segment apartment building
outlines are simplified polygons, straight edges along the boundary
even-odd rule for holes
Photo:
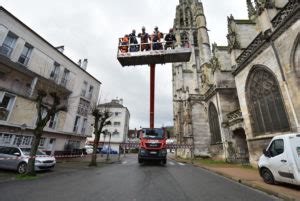
[[[63,102],[67,105],[67,111],[62,111],[56,114],[56,116],[50,120],[44,130],[43,137],[40,144],[40,148],[51,152],[80,148],[84,146],[87,136],[91,136],[93,118],[89,111],[91,105],[96,104],[98,98],[101,82],[86,71],[88,60],[86,59],[77,63],[74,62],[63,53],[64,47],[55,47],[34,31],[14,16],[4,8],[0,6],[0,146],[5,145],[11,145],[30,146],[32,141],[33,131],[37,119],[36,98],[37,90],[42,89],[46,89],[50,92],[54,92],[58,94]]]
[[[100,108],[107,108],[111,115],[110,122],[111,120],[111,125],[104,127],[103,131],[107,129],[107,135],[105,135],[101,134],[100,139],[100,146],[106,146],[110,143],[111,148],[115,150],[119,150],[119,147],[120,143],[127,142],[129,127],[130,114],[128,108],[123,105],[123,100],[121,99],[113,99],[111,102],[102,104],[99,105]],[[92,138],[88,138],[87,144],[92,144],[94,140],[94,136],[93,134]],[[111,139],[109,141],[109,139],[111,135]]]

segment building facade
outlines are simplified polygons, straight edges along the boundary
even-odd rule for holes
[[[91,135],[93,129],[91,126],[93,118],[89,113],[89,107],[97,102],[101,83],[86,71],[87,63],[86,59],[81,63],[75,63],[65,55],[63,53],[63,47],[56,48],[2,7],[0,7],[0,118],[0,145],[11,145],[30,146],[37,118],[36,99],[37,91],[42,89],[50,93],[55,92],[61,97],[61,101],[67,105],[67,112],[61,111],[53,118],[49,122],[45,128],[42,139],[40,144],[40,148],[50,152],[60,151],[67,149],[81,148],[85,143],[86,137]]]
[[[198,104],[204,105],[204,114],[198,112],[198,117],[191,121],[192,127],[202,121],[205,129],[209,128],[208,135],[204,137],[198,133],[193,133],[195,139],[197,135],[207,143],[208,153],[211,157],[225,159],[231,161],[256,163],[263,150],[267,145],[271,138],[277,135],[292,132],[299,132],[299,89],[300,85],[298,72],[299,64],[299,34],[300,30],[299,13],[299,0],[277,0],[271,1],[267,0],[257,1],[253,4],[251,0],[247,0],[249,19],[235,19],[232,14],[228,19],[228,31],[227,36],[228,44],[224,46],[212,45],[211,57],[207,65],[200,65],[200,85]],[[179,16],[179,22],[186,22],[186,7],[192,10],[192,21],[197,22],[198,17],[193,8],[199,1],[180,1],[179,7],[184,15],[176,14],[175,27]],[[179,128],[185,124],[179,121],[184,118],[184,113],[189,113],[189,109],[178,109],[179,104],[174,101],[174,114],[175,126],[178,135],[185,131]],[[176,84],[184,80],[173,72],[174,96],[177,95]],[[198,30],[198,47],[204,47],[208,44],[202,40]],[[198,83],[191,77],[187,79],[192,83]],[[200,64],[206,60],[200,56]],[[193,101],[193,96],[189,95],[188,100]]]
[[[102,104],[99,105],[99,108],[104,110],[107,109],[111,114],[110,120],[112,125],[108,125],[103,128],[103,131],[107,130],[107,131],[106,135],[101,134],[100,137],[100,146],[108,146],[110,140],[110,147],[115,150],[119,150],[119,146],[121,142],[122,143],[127,142],[128,138],[129,127],[130,113],[128,109],[128,108],[123,105],[123,100],[121,99],[113,99],[111,102]],[[93,144],[94,139],[94,135],[93,133],[92,137],[87,139],[87,143],[89,144]]]
[[[211,56],[210,51],[210,45],[202,3],[195,0],[180,0],[180,4],[176,7],[176,17],[174,21],[174,28],[178,44],[181,44],[181,41],[189,40],[192,51],[191,60],[186,63],[176,63],[172,64],[173,82],[173,100],[174,128],[177,138],[177,143],[186,143],[195,145],[195,155],[200,155],[205,156],[209,155],[210,133],[207,118],[206,106],[202,100],[203,94],[206,89],[209,85],[203,84],[205,80],[205,83],[209,83],[211,79],[210,77],[203,77],[204,73],[202,72],[209,70]],[[179,154],[183,156],[189,156],[191,153],[187,150],[178,150]]]

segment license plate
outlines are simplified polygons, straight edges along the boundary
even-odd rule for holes
[[[157,152],[155,151],[151,151],[150,154],[157,154]]]

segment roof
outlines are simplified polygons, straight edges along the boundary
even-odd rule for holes
[[[110,101],[112,102],[100,104],[99,107],[104,107],[107,106],[105,107],[116,108],[125,108],[123,105],[118,102],[114,100]]]
[[[256,23],[254,21],[246,19],[234,19],[234,22],[237,24],[251,24],[255,25]]]
[[[295,136],[300,137],[300,133],[290,133],[288,134],[278,135],[274,137],[274,139],[283,138],[295,137],[297,137]]]
[[[5,7],[0,6],[0,11],[2,11],[9,15],[11,17],[27,29],[32,33],[35,35],[44,42],[52,48],[58,53],[64,57],[66,59],[72,63],[81,70],[92,78],[99,83],[102,84],[101,82],[89,73],[83,69],[76,63],[64,54],[51,44],[45,39],[37,33],[34,31],[24,23],[8,11],[4,8]]]
[[[128,113],[130,117],[130,113],[128,109],[128,108],[119,103],[119,100],[115,99],[114,98],[111,102],[107,103],[99,104],[98,107],[102,107],[113,108],[125,108],[128,112]]]

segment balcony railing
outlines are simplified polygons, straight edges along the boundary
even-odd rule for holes
[[[12,53],[13,49],[12,47],[8,46],[5,44],[3,44],[0,48],[0,52],[1,54],[6,56],[9,57],[10,57],[11,53]]]
[[[126,41],[124,36],[123,38],[119,38],[118,52],[117,57],[122,66],[154,64],[159,64],[179,62],[187,62],[190,60],[191,52],[191,48],[192,46],[188,40],[189,39],[181,39],[180,44],[175,41],[165,41],[163,37],[159,40],[153,42],[153,38],[148,42],[144,43],[141,40],[139,44],[138,41],[130,42],[128,37]]]
[[[6,108],[2,107],[0,107],[0,120],[5,121],[6,121],[8,116],[9,112]]]
[[[276,29],[280,24],[284,23],[287,18],[295,13],[298,8],[299,10],[300,1],[298,0],[289,0],[289,1],[283,9],[275,16],[271,22],[274,29]]]
[[[252,52],[255,52],[265,40],[265,38],[263,36],[262,31],[250,44],[242,53],[236,60],[238,65],[240,65],[254,53]]]
[[[24,55],[21,55],[18,60],[18,62],[24,65],[25,66],[27,66],[29,59],[30,58]]]
[[[243,120],[242,113],[240,109],[239,109],[237,110],[236,110],[227,114],[227,118],[229,123],[232,123]]]

